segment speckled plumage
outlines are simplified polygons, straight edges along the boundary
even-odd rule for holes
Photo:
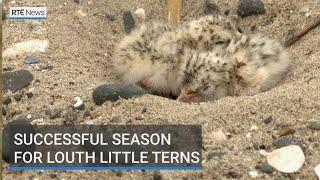
[[[160,93],[167,94],[179,95],[181,85],[177,80],[178,71],[188,55],[192,53],[193,50],[201,51],[226,49],[227,46],[231,39],[235,34],[239,34],[232,24],[226,19],[220,16],[207,16],[176,27],[157,23],[145,24],[140,27],[124,38],[120,43],[116,49],[113,60],[113,64],[115,72],[122,81],[133,83],[143,82],[153,89]],[[148,79],[148,82],[143,80]]]
[[[291,62],[287,51],[276,41],[262,34],[255,34],[251,35],[242,35],[233,39],[223,55],[215,55],[218,53],[212,52],[207,52],[198,54],[194,54],[190,66],[188,63],[181,77],[185,78],[182,82],[182,93],[180,99],[182,101],[200,101],[213,100],[224,96],[247,95],[253,95],[270,89],[273,87],[280,81],[287,70]]]
[[[113,63],[115,72],[122,81],[132,83],[140,83],[147,87],[152,89],[161,94],[172,94],[178,96],[178,101],[189,102],[195,102],[213,100],[224,96],[241,95],[252,95],[269,89],[273,87],[277,84],[288,67],[290,63],[288,54],[279,43],[262,34],[242,35],[238,32],[236,27],[226,19],[221,16],[207,16],[176,27],[169,26],[159,23],[154,23],[143,25],[122,40],[116,49],[114,56]]]

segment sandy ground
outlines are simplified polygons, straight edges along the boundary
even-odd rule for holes
[[[108,102],[100,106],[95,106],[90,96],[93,89],[101,84],[114,82],[114,78],[111,72],[111,60],[114,47],[124,35],[122,16],[124,9],[133,11],[139,8],[144,8],[147,16],[147,21],[157,20],[166,21],[166,1],[133,0],[118,0],[81,1],[80,5],[71,1],[55,0],[16,0],[15,5],[27,6],[38,5],[45,5],[48,9],[48,19],[40,22],[15,21],[7,20],[3,21],[3,49],[8,48],[12,44],[36,38],[49,40],[50,44],[46,52],[41,54],[36,54],[40,59],[42,64],[52,64],[54,69],[38,71],[37,65],[27,65],[22,62],[23,57],[3,59],[3,67],[10,67],[15,70],[26,69],[33,73],[35,79],[31,85],[19,92],[23,94],[28,91],[32,91],[34,95],[31,99],[25,97],[19,102],[13,101],[7,108],[8,114],[2,118],[7,122],[22,114],[30,115],[44,118],[43,124],[63,124],[63,118],[49,119],[48,113],[57,107],[67,111],[73,103],[74,97],[78,96],[85,101],[86,107],[91,109],[91,117],[82,118],[83,111],[77,111],[78,119],[76,124],[85,123],[89,121],[98,124],[108,124],[112,123],[127,124],[199,124],[203,125],[204,148],[203,152],[204,160],[203,164],[204,170],[200,172],[173,172],[161,171],[159,175],[152,172],[125,172],[121,173],[113,172],[24,172],[14,173],[7,170],[8,164],[4,164],[4,179],[156,179],[225,179],[229,178],[242,179],[249,179],[249,171],[256,170],[259,174],[258,179],[316,179],[313,168],[320,163],[320,133],[307,128],[308,122],[320,118],[320,28],[315,29],[289,48],[294,63],[284,81],[276,87],[267,92],[248,97],[226,97],[214,102],[195,104],[184,104],[158,96],[147,95],[133,99],[119,101],[115,103]],[[289,33],[300,28],[314,21],[320,14],[320,0],[265,0],[266,14],[261,16],[255,16],[239,20],[239,25],[246,33],[255,32],[263,32],[282,42]],[[259,152],[259,146],[264,148],[268,151],[274,150],[273,142],[279,137],[279,131],[288,127],[295,130],[294,137],[303,140],[307,145],[305,165],[296,173],[287,175],[277,172],[268,175],[255,168],[265,162],[265,158]],[[183,20],[189,20],[203,15],[201,0],[185,0],[183,4]],[[219,130],[230,133],[230,139],[219,143],[210,141],[210,133]],[[230,15],[235,16],[235,2],[219,0],[219,4],[222,14],[225,10],[230,9]],[[207,155],[213,152],[222,152],[224,156],[207,159]],[[116,20],[112,22],[105,17],[106,13],[116,15]],[[270,115],[273,119],[271,123],[266,124],[262,121]],[[141,114],[144,108],[144,120],[135,120],[135,117]],[[77,16],[77,11],[81,9],[87,15],[83,17]],[[110,122],[113,116],[119,116],[118,122]],[[259,127],[256,131],[250,132],[252,125]],[[246,136],[251,132],[251,137]]]

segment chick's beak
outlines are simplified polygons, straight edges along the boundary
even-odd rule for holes
[[[191,94],[186,93],[186,91],[182,89],[180,94],[178,98],[177,97],[177,101],[188,103],[195,102],[199,102],[204,101],[204,97],[201,94],[197,93],[189,93]]]

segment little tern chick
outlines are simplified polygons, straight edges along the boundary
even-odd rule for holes
[[[113,59],[113,66],[115,73],[122,81],[132,83],[139,83],[156,91],[157,93],[165,95],[171,94],[177,96],[180,94],[181,83],[177,79],[181,67],[194,51],[204,51],[218,49],[226,49],[232,38],[238,33],[235,27],[228,21],[224,18],[219,16],[207,16],[183,25],[175,27],[163,24],[157,23],[146,24],[135,30],[131,34],[127,36],[120,42],[115,51]]]
[[[232,39],[230,44],[223,55],[221,56],[214,52],[205,52],[193,54],[191,58],[186,63],[179,76],[182,83],[181,92],[177,100],[184,102],[197,102],[214,100],[224,96],[253,95],[270,89],[273,87],[280,81],[287,70],[291,62],[287,51],[277,42],[262,34],[254,34],[249,36],[245,35]]]

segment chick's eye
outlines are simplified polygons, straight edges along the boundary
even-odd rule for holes
[[[217,42],[214,43],[216,44],[223,44],[225,42],[221,41],[217,41]]]

